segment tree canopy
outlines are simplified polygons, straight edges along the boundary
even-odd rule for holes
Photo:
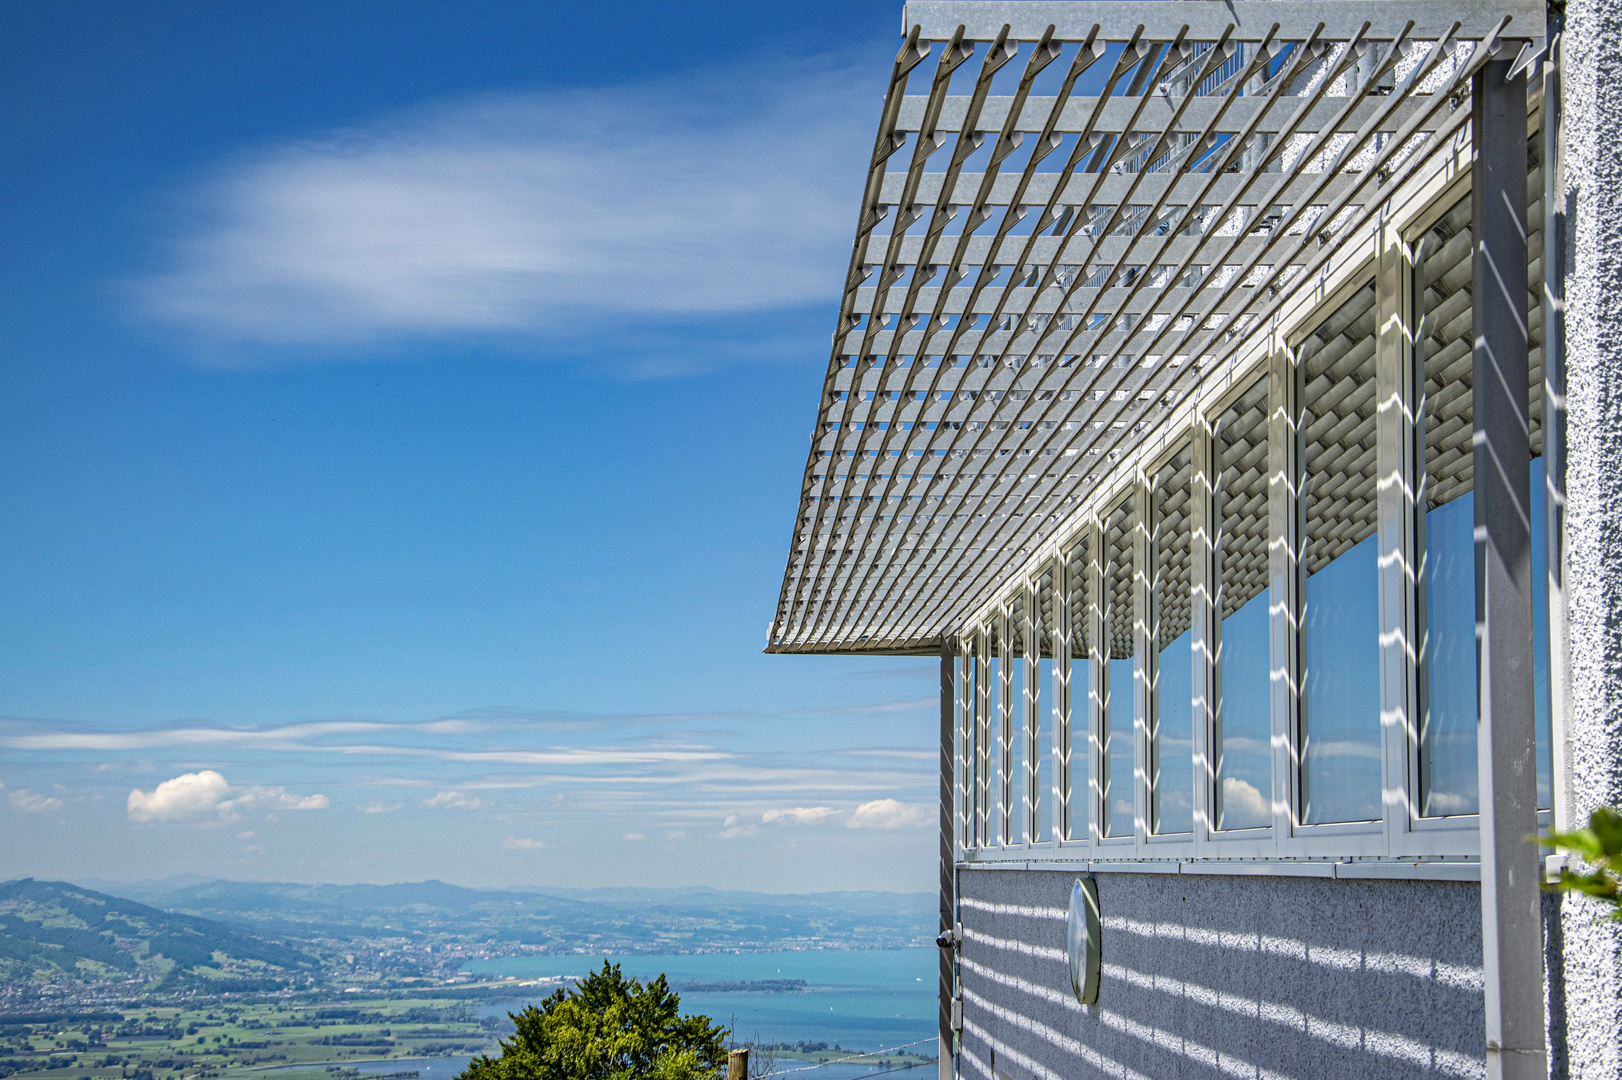
[[[516,1033],[501,1043],[500,1057],[475,1057],[458,1080],[711,1080],[723,1072],[726,1064],[725,1030],[705,1016],[681,1016],[678,996],[668,988],[664,975],[646,984],[622,976],[619,965],[610,965],[605,958],[602,969],[587,976],[570,991],[559,990],[540,1004],[513,1015]]]

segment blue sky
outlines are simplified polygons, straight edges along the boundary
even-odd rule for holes
[[[57,4],[10,8],[0,40],[0,215],[8,251],[0,271],[0,811],[0,876],[137,879],[187,872],[260,879],[383,881],[436,877],[473,885],[709,884],[770,890],[930,888],[935,669],[928,661],[763,657],[865,164],[901,12],[895,3],[612,5],[280,2]]]

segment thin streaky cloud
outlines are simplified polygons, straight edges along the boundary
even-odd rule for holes
[[[861,131],[872,123],[876,89],[846,60],[739,67],[630,86],[483,98],[426,108],[376,124],[268,149],[224,168],[183,203],[163,265],[131,286],[140,313],[215,346],[348,346],[469,334],[538,335],[601,328],[603,318],[662,319],[786,309],[834,297],[862,178]]]

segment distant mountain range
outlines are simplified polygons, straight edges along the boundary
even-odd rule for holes
[[[364,984],[402,988],[442,986],[477,958],[528,952],[609,954],[912,947],[933,943],[937,899],[929,894],[846,892],[783,895],[699,889],[478,890],[434,880],[387,885],[318,885],[190,879],[125,884],[96,882],[97,887],[28,879],[0,883],[0,1000],[43,1001],[53,993],[182,994]]]
[[[317,956],[306,947],[268,939],[210,919],[165,911],[153,906],[63,882],[25,879],[0,883],[0,980],[7,982],[87,983],[114,982],[176,990],[187,987],[248,990],[286,986],[290,976],[303,976],[317,966]]]
[[[402,933],[428,934],[464,942],[502,942],[556,951],[681,951],[717,949],[898,947],[933,941],[937,901],[932,894],[861,892],[782,894],[725,891],[708,888],[651,889],[639,888],[487,890],[464,888],[435,880],[387,885],[345,885],[174,879],[147,883],[97,883],[101,888],[167,910],[227,923],[269,938],[376,938]]]

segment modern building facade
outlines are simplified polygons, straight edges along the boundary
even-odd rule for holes
[[[1622,1076],[1622,938],[1594,904],[1539,893],[1551,863],[1527,836],[1622,799],[1622,453],[1621,19],[1603,4],[1554,11],[1526,0],[1223,2],[925,0],[909,4],[881,116],[769,652],[931,654],[941,659],[942,1075],[1008,1080],[1084,1077]]]

